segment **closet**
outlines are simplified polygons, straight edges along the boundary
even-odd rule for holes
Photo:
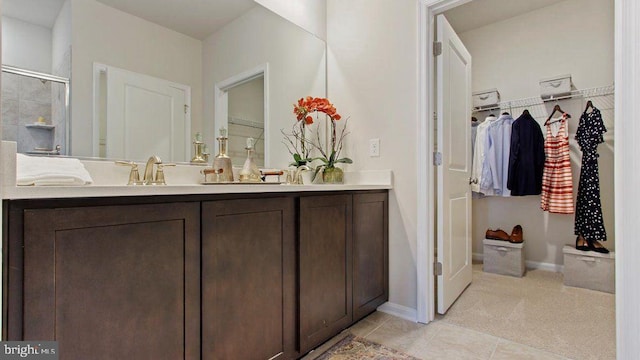
[[[601,243],[611,251],[615,250],[613,177],[614,171],[614,87],[613,0],[573,0],[533,2],[527,12],[515,14],[509,6],[500,6],[496,0],[477,0],[448,11],[445,15],[472,56],[472,91],[481,92],[486,89],[496,89],[500,96],[494,105],[473,109],[472,115],[479,123],[491,114],[498,116],[508,112],[515,120],[527,111],[539,124],[543,135],[547,136],[546,121],[553,122],[563,113],[572,115],[565,120],[569,137],[569,151],[573,189],[573,205],[577,196],[582,154],[575,137],[579,122],[588,102],[600,111],[607,131],[604,135],[604,142],[598,146],[600,190],[604,222],[608,241]],[[541,209],[541,195],[503,197],[499,196],[474,197],[472,205],[473,237],[473,259],[481,261],[486,229],[501,229],[510,234],[515,225],[522,225],[524,234],[526,267],[561,272],[563,267],[563,246],[575,245],[574,214],[550,213]],[[548,96],[540,86],[540,81],[563,74],[570,76],[571,88],[561,96]],[[481,16],[486,12],[476,10],[483,4],[504,17],[488,23],[480,21],[475,16]]]

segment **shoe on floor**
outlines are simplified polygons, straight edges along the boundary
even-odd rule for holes
[[[509,242],[514,243],[522,243],[523,241],[523,230],[521,226],[522,225],[516,225],[513,229],[511,234],[509,238]]]
[[[577,250],[586,251],[591,251],[591,249],[588,242],[580,235],[578,235],[576,239],[576,246],[575,246]]]
[[[486,239],[500,240],[505,241],[509,241],[509,234],[508,234],[504,231],[500,229],[495,230],[487,229],[485,236]]]
[[[591,250],[599,253],[608,254],[609,252],[609,250],[607,249],[601,244],[596,240],[591,240],[587,242],[590,249]]]

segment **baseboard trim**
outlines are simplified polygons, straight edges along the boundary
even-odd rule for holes
[[[525,260],[525,265],[527,269],[536,270],[542,270],[554,272],[563,273],[564,267],[565,266],[557,264],[549,263],[545,263]],[[472,260],[475,262],[483,262],[483,253],[472,253]]]
[[[386,302],[377,308],[378,311],[414,322],[417,322],[417,310],[412,308],[390,302]]]
[[[554,272],[563,273],[564,269],[564,266],[562,265],[550,263],[546,263],[530,261],[525,261],[525,265],[527,269],[536,269]]]

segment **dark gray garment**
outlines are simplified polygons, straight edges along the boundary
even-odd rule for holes
[[[524,114],[515,120],[512,126],[511,143],[507,187],[511,192],[511,196],[540,195],[542,188],[542,180],[545,160],[544,143],[544,138],[539,123],[529,114]]]

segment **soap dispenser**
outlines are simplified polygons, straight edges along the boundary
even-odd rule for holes
[[[254,152],[254,138],[249,137],[246,142],[247,158],[242,169],[239,174],[239,182],[261,182],[261,175],[259,170],[255,163],[253,156]]]
[[[213,167],[217,172],[217,182],[234,182],[231,158],[226,154],[227,150],[227,141],[228,143],[227,130],[223,127],[219,129],[220,135],[217,139],[219,144],[219,151],[218,155],[214,159],[213,163]]]

